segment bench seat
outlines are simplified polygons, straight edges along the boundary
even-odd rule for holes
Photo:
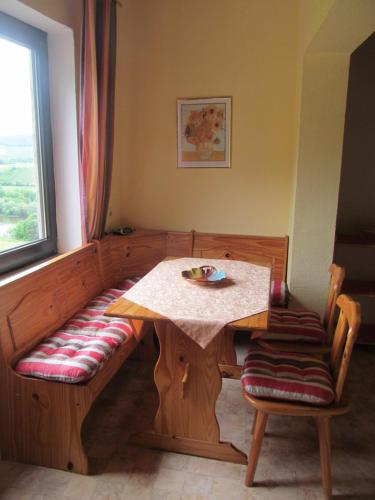
[[[92,300],[59,329],[41,342],[16,364],[15,371],[24,376],[33,377],[69,383],[81,383],[92,378],[115,351],[120,344],[128,341],[133,334],[132,327],[127,319],[104,316],[105,309],[122,295],[124,291],[129,289],[141,278],[128,278],[114,288],[108,289]]]

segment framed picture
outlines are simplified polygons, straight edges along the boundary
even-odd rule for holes
[[[223,98],[179,99],[177,101],[178,157],[177,166],[181,168],[212,167],[217,167],[226,168],[230,167],[231,101],[230,97]]]

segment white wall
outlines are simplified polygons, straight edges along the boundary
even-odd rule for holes
[[[328,267],[332,261],[341,163],[342,145],[348,73],[348,56],[344,54],[313,54],[305,57],[301,115],[300,142],[294,211],[293,244],[290,250],[289,272],[289,283],[294,297],[298,300],[298,304],[322,312],[325,305],[328,280]]]
[[[371,0],[336,0],[328,11],[327,16],[308,48],[304,58],[299,140],[296,182],[294,196],[292,201],[293,213],[290,230],[291,238],[288,279],[295,302],[322,312],[325,304],[328,281],[328,266],[333,257],[344,126],[349,63],[350,54],[375,30],[375,2]]]

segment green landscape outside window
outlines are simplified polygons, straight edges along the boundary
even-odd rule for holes
[[[50,126],[49,105],[47,46],[47,38],[46,33],[0,12],[0,66],[1,70],[0,87],[0,273],[19,267],[52,254],[56,252],[56,232],[51,130]]]
[[[45,232],[40,207],[38,160],[36,153],[36,133],[35,128],[31,55],[30,49],[0,38],[0,64],[2,76],[0,80],[0,226],[0,251],[6,250],[35,241],[44,237]]]

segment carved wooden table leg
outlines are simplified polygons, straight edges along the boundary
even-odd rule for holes
[[[225,328],[218,336],[219,346],[219,350],[218,359],[221,376],[225,378],[230,378],[239,379],[241,374],[242,368],[241,366],[237,365],[237,358],[234,341],[235,329]]]
[[[206,349],[202,349],[171,322],[155,323],[155,327],[160,343],[160,356],[155,369],[155,381],[159,394],[159,406],[152,429],[144,432],[133,437],[132,441],[145,446],[244,464],[247,463],[246,455],[229,443],[220,441],[220,431],[215,412],[216,401],[221,389],[222,382],[217,359],[220,338],[215,338]]]

